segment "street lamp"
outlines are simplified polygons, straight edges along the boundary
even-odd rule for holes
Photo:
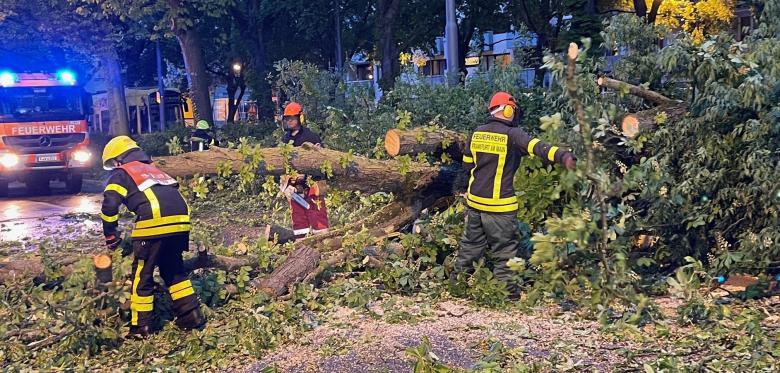
[[[232,68],[235,74],[238,75],[240,74],[242,67],[240,63],[238,62],[237,62],[232,65]]]

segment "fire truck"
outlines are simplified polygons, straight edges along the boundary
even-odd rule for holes
[[[77,193],[81,191],[83,174],[91,165],[92,155],[88,147],[89,141],[84,91],[78,84],[76,74],[69,70],[62,70],[55,73],[38,73],[18,72],[3,70],[0,74],[0,196],[7,195],[9,182],[17,181],[25,183],[28,189],[42,194],[49,193],[50,181],[58,180],[64,182],[68,193]]]

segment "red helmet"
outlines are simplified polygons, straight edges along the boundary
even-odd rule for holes
[[[489,104],[488,109],[491,112],[496,109],[502,106],[508,105],[516,109],[518,106],[513,96],[506,92],[501,91],[494,94],[491,99]]]
[[[285,108],[283,116],[297,116],[301,115],[303,111],[302,107],[299,103],[295,102],[290,102]]]

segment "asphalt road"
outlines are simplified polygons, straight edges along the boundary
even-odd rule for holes
[[[0,198],[0,241],[22,241],[28,239],[39,239],[56,232],[78,231],[84,228],[92,228],[98,222],[78,216],[82,214],[99,214],[102,199],[98,182],[85,181],[83,193],[76,195],[69,195],[65,193],[63,188],[58,188],[56,183],[52,185],[52,191],[50,195],[30,195],[22,185],[18,184],[12,186],[8,198]]]

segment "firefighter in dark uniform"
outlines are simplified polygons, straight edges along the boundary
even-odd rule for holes
[[[195,130],[192,132],[190,140],[191,146],[191,151],[203,151],[208,150],[210,145],[216,145],[216,141],[209,132],[210,127],[209,123],[205,120],[199,120],[196,125]]]
[[[294,235],[298,240],[310,233],[319,234],[327,232],[329,228],[329,223],[325,201],[325,195],[327,187],[325,180],[320,180],[313,178],[314,183],[309,183],[308,177],[301,175],[295,178],[282,177],[280,188],[290,201]],[[298,146],[309,143],[315,146],[322,146],[322,140],[318,135],[305,126],[305,118],[301,104],[291,101],[285,108],[283,116],[283,123],[284,133],[282,143]],[[293,198],[293,193],[297,194],[308,204],[308,208],[299,204],[300,198]]]
[[[134,259],[132,266],[131,309],[130,336],[144,337],[152,333],[155,282],[153,278],[154,269],[158,266],[160,274],[171,295],[177,326],[185,330],[201,328],[206,321],[200,310],[198,300],[183,264],[182,253],[189,248],[190,215],[188,205],[179,192],[176,180],[154,166],[149,156],[128,136],[118,136],[109,141],[104,150],[102,157],[104,168],[111,171],[104,193],[101,215],[106,244],[113,251],[121,242],[118,230],[119,207],[123,204],[136,215],[135,226],[131,234]]]
[[[576,168],[576,159],[571,152],[544,143],[537,138],[533,138],[516,126],[522,114],[514,98],[506,92],[498,92],[491,99],[489,105],[490,118],[487,123],[478,127],[466,144],[466,151],[463,157],[463,164],[470,177],[466,196],[465,227],[455,265],[455,274],[473,270],[473,263],[485,254],[493,268],[495,278],[506,283],[512,299],[519,297],[519,289],[516,284],[511,284],[512,272],[507,266],[507,262],[518,255],[519,237],[517,219],[518,201],[513,186],[514,176],[523,156],[538,156],[549,162],[561,163],[569,170]]]

